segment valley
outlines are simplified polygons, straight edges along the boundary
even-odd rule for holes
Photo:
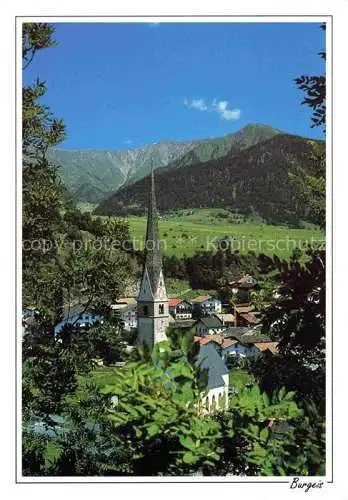
[[[175,255],[176,257],[191,256],[197,251],[216,250],[221,239],[228,237],[234,237],[232,248],[244,254],[249,252],[263,253],[271,257],[275,254],[280,258],[288,258],[295,247],[304,247],[305,243],[321,242],[325,236],[313,225],[302,228],[291,228],[279,225],[269,225],[255,222],[233,223],[226,222],[226,218],[220,216],[229,213],[218,209],[193,209],[188,211],[184,211],[171,215],[162,216],[159,220],[159,230],[164,255]],[[129,216],[125,218],[129,223],[131,235],[136,249],[141,250],[144,245],[144,239],[146,227],[146,217]]]

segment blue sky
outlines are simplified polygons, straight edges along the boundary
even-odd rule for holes
[[[39,77],[47,82],[48,93],[44,100],[51,108],[57,118],[62,118],[67,125],[67,138],[60,148],[115,148],[136,147],[163,140],[186,140],[220,136],[234,132],[249,123],[265,123],[288,132],[323,139],[322,131],[310,128],[310,109],[300,105],[303,95],[294,84],[293,79],[302,74],[319,74],[323,72],[323,62],[317,54],[324,48],[324,33],[316,23],[57,23],[55,36],[59,47],[41,51],[24,73],[24,82],[28,83]]]

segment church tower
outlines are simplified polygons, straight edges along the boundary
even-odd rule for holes
[[[137,303],[138,334],[137,341],[138,345],[146,344],[151,350],[154,344],[167,339],[165,332],[169,322],[168,300],[164,282],[158,225],[158,218],[156,206],[154,179],[154,174],[152,171],[151,180],[148,213],[145,247],[145,259],[143,273]]]

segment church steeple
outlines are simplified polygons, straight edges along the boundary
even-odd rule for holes
[[[145,256],[143,273],[138,298],[138,345],[145,343],[151,350],[155,342],[156,343],[167,339],[165,332],[169,322],[168,301],[164,281],[162,266],[162,261],[158,223],[158,217],[156,203],[154,177],[153,171],[150,177],[150,186],[146,237],[144,250]]]
[[[154,178],[154,173],[152,170],[151,177],[150,192],[148,210],[147,228],[146,232],[145,251],[145,265],[148,273],[152,291],[154,293],[157,288],[161,271],[162,271],[162,258],[161,254],[159,233],[158,226],[158,217],[156,205]]]

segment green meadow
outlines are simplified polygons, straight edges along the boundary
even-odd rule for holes
[[[280,258],[286,258],[290,256],[294,248],[303,248],[307,245],[322,242],[324,236],[318,229],[310,225],[301,229],[284,226],[274,226],[261,223],[230,219],[218,215],[224,212],[220,209],[198,209],[160,217],[159,226],[163,252],[168,255],[174,255],[178,257],[190,256],[199,250],[217,250],[220,240],[226,237],[232,237],[232,248],[243,253],[253,252],[265,254],[271,256],[275,254]],[[146,229],[146,217],[129,216],[125,219],[129,222],[134,245],[138,249],[143,249]]]

